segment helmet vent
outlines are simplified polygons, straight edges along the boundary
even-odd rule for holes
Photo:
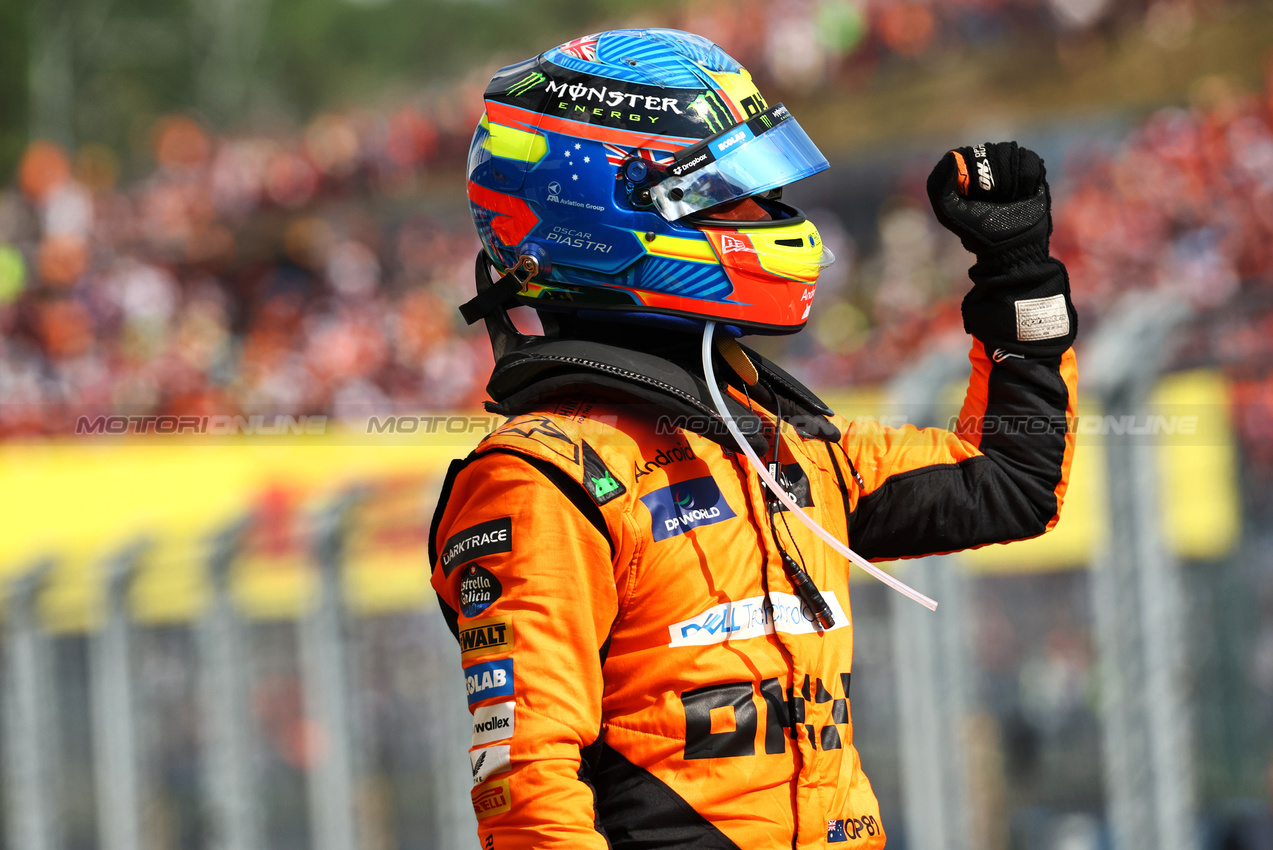
[[[799,248],[804,246],[804,240],[801,238],[786,238],[784,239],[779,239],[775,240],[775,244],[783,246]]]

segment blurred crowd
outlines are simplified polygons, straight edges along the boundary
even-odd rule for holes
[[[417,192],[451,138],[413,108],[390,115],[324,115],[295,137],[214,138],[189,117],[160,120],[150,135],[156,169],[142,179],[116,186],[117,164],[105,149],[81,149],[73,158],[47,141],[32,143],[20,164],[16,189],[0,194],[0,431],[5,436],[69,430],[80,414],[303,414],[453,408],[473,402],[491,354],[482,338],[456,335],[451,315],[472,287],[471,267],[478,243],[462,207],[421,213],[414,202],[401,214],[389,208]],[[458,119],[470,133],[477,114]]]
[[[1168,47],[1181,43],[1200,16],[1226,4],[1221,0],[939,0],[748,0],[727,4],[697,0],[672,10],[668,21],[659,23],[699,33],[729,47],[730,53],[766,83],[794,93],[835,80],[868,80],[878,69],[944,51],[1008,43],[1051,43],[1063,48],[1072,40],[1093,33],[1112,33],[1138,27],[1154,42]]]
[[[325,415],[349,419],[394,412],[458,409],[479,403],[492,358],[483,332],[461,325],[454,307],[470,296],[477,241],[457,187],[469,135],[480,111],[479,83],[469,82],[432,102],[409,104],[386,114],[367,109],[321,115],[299,130],[217,137],[189,116],[160,119],[149,132],[150,171],[125,181],[113,152],[90,144],[72,153],[44,140],[30,144],[12,187],[0,194],[0,438],[72,431],[80,416],[159,414]],[[1073,148],[1051,172],[1056,210],[1053,252],[1068,264],[1080,316],[1089,324],[1127,288],[1151,287],[1173,292],[1209,316],[1191,342],[1190,357],[1227,365],[1246,404],[1240,426],[1273,455],[1273,386],[1265,365],[1273,361],[1273,311],[1252,321],[1251,300],[1273,295],[1273,72],[1262,93],[1243,92],[1217,78],[1200,86],[1191,108],[1160,110],[1112,149]],[[936,338],[962,332],[958,304],[967,285],[968,256],[932,219],[922,192],[922,174],[906,174],[879,213],[877,239],[863,252],[830,212],[815,218],[842,262],[830,269],[819,288],[820,309],[807,334],[775,343],[798,375],[822,387],[884,381]],[[746,15],[723,17],[718,6],[688,4],[671,23],[716,36],[748,62],[748,52],[769,50],[739,29]],[[948,4],[910,4],[950,23],[981,13],[1000,22],[1058,2],[965,0]],[[873,32],[888,30],[875,16],[908,4],[869,3],[859,7]],[[790,2],[806,23],[837,3]],[[788,3],[759,4],[779,18]]]
[[[1222,365],[1238,383],[1240,393],[1251,392],[1245,382],[1254,381],[1261,387],[1273,361],[1273,122],[1273,68],[1262,92],[1245,92],[1219,77],[1200,84],[1191,107],[1159,110],[1112,147],[1073,145],[1060,164],[1049,164],[1055,214],[1051,252],[1066,263],[1081,323],[1089,330],[1123,293],[1137,288],[1168,292],[1193,308],[1198,316],[1180,358],[1191,365]],[[885,205],[879,216],[878,250],[862,259],[846,281],[829,280],[837,295],[813,324],[817,348],[802,355],[815,384],[885,380],[929,341],[962,329],[958,305],[967,287],[968,256],[957,242],[942,233],[928,210],[921,172],[902,178],[899,194]],[[1272,416],[1253,414],[1246,426],[1266,429],[1262,442],[1273,450]],[[1267,411],[1273,413],[1273,390],[1258,390],[1268,396]]]

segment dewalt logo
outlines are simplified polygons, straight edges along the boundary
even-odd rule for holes
[[[513,648],[512,616],[505,616],[472,620],[460,630],[459,639],[463,657],[474,657],[493,653]]]

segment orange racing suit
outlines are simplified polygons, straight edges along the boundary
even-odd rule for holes
[[[472,724],[473,802],[483,848],[881,848],[886,842],[876,799],[858,760],[850,715],[853,638],[847,563],[799,523],[774,515],[782,547],[798,555],[835,615],[834,627],[822,632],[784,574],[762,485],[744,457],[729,446],[629,407],[574,393],[512,417],[449,471],[431,534],[434,587],[460,643]],[[955,430],[899,428],[831,416],[828,432],[812,437],[784,421],[778,462],[796,502],[823,526],[872,560],[924,555],[1033,536],[1050,529],[1058,519],[1074,446],[1066,421],[1074,414],[1076,373],[1073,349],[1056,356],[994,359],[974,340],[970,386]],[[1001,423],[1041,419],[1050,427],[1004,428]]]

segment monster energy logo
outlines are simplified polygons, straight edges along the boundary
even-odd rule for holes
[[[506,93],[511,96],[521,96],[531,91],[543,83],[546,78],[541,72],[532,72],[509,87]]]
[[[765,114],[760,116],[760,119],[764,125],[766,129],[772,128],[772,121],[769,115]]]
[[[727,128],[722,115],[730,114],[722,104],[714,91],[708,91],[701,94],[690,103],[690,107],[698,113],[713,132],[722,132]]]

